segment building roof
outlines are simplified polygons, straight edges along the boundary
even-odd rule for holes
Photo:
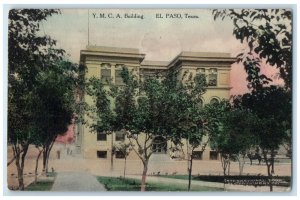
[[[89,60],[94,60],[98,58],[119,61],[134,62],[138,63],[142,62],[145,57],[145,54],[141,53],[140,53],[139,49],[131,48],[110,47],[100,46],[87,46],[85,50],[81,50],[80,53],[80,61],[84,61],[86,58],[86,56],[89,56]]]
[[[231,57],[230,53],[209,52],[192,52],[184,51],[182,52],[172,60],[168,66],[170,68],[174,66],[178,63],[185,61],[190,62],[219,62],[226,63],[230,64],[235,62],[236,60],[236,58]]]
[[[226,58],[230,57],[230,53],[226,53],[214,52],[192,52],[185,51],[181,52],[178,56],[182,56],[195,57],[212,58]]]
[[[94,46],[88,45],[90,46],[86,46],[86,50],[91,51],[102,52],[119,53],[125,53],[136,54],[140,54],[140,53],[139,49],[135,48],[131,48],[115,47],[98,46]]]
[[[167,69],[167,68],[169,64],[169,62],[167,61],[154,61],[144,60],[141,64],[141,68],[157,69]]]

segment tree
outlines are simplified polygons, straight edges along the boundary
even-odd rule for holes
[[[274,160],[278,149],[280,145],[287,141],[291,142],[290,134],[291,130],[291,123],[292,103],[291,99],[290,90],[274,86],[269,86],[271,87],[266,87],[259,90],[248,93],[238,97],[234,101],[235,107],[241,107],[258,116],[259,120],[258,127],[256,133],[258,140],[258,144],[262,151],[263,156],[267,166],[267,171],[270,181],[270,189],[272,192],[272,173],[274,173]]]
[[[221,158],[224,176],[230,174],[230,160],[239,160],[239,165],[240,175],[242,175],[244,164],[245,157],[248,151],[257,144],[257,138],[255,134],[258,128],[258,120],[257,116],[246,110],[240,109],[231,108],[229,111],[225,112],[221,118],[220,125],[218,131],[214,135],[212,141],[212,147],[216,149],[221,154]],[[226,167],[228,171],[226,174]]]
[[[40,130],[39,134],[41,135],[40,138],[41,145],[43,149],[43,170],[46,174],[48,171],[48,162],[50,153],[57,136],[65,134],[74,117],[76,103],[75,100],[76,84],[77,80],[78,66],[70,62],[66,61],[60,61],[57,65],[47,69],[39,73],[37,77],[37,82],[35,86],[36,90],[35,91],[37,96],[36,105],[37,108],[35,113],[36,115],[34,120]]]
[[[118,145],[114,145],[113,152],[116,154],[118,151],[124,158],[124,166],[123,177],[125,180],[126,170],[126,161],[128,156],[132,149],[131,145],[126,143],[122,143]]]
[[[39,24],[48,17],[54,14],[58,14],[59,10],[47,9],[43,10],[23,9],[22,10],[12,9],[9,13],[9,25],[8,29],[9,33],[8,40],[8,70],[9,74],[8,95],[8,142],[12,144],[14,155],[18,172],[19,190],[24,190],[23,171],[25,163],[25,159],[30,142],[31,144],[33,132],[37,130],[32,120],[35,111],[35,107],[34,98],[35,100],[34,88],[36,81],[36,77],[40,70],[52,66],[54,62],[61,59],[64,51],[60,49],[54,49],[52,48],[55,43],[49,36],[38,36]]]
[[[227,113],[231,111],[231,106],[229,102],[225,100],[223,100],[219,103],[213,103],[205,105],[205,106],[203,110],[203,114],[207,122],[206,121],[209,132],[210,138],[210,144],[211,148],[217,150],[221,155],[221,162],[223,170],[224,176],[226,173],[226,169],[229,169],[230,161],[233,157],[233,153],[230,151],[231,149],[230,147],[225,150],[225,146],[229,144],[228,137],[229,137],[228,133],[224,132],[223,133],[224,127],[224,123],[225,113]]]
[[[188,173],[189,177],[188,182],[188,191],[190,190],[191,184],[192,169],[195,149],[201,146],[203,152],[206,147],[208,142],[208,141],[203,142],[203,138],[206,133],[204,125],[204,120],[201,111],[201,96],[205,93],[207,84],[205,76],[201,75],[194,76],[189,72],[187,71],[182,74],[181,80],[178,80],[178,75],[175,71],[169,74],[164,82],[166,91],[162,100],[163,104],[167,107],[165,109],[167,116],[160,118],[164,123],[161,128],[161,131],[164,130],[172,142],[177,146],[183,146],[183,140],[185,140],[187,149]]]
[[[286,88],[291,89],[292,87],[292,18],[292,14],[291,10],[285,9],[227,9],[222,10],[214,9],[213,11],[214,19],[221,18],[229,18],[234,24],[233,35],[244,44],[247,44],[248,49],[241,53],[237,57],[237,61],[242,63],[248,75],[247,79],[249,82],[249,87],[253,89],[258,89],[273,80],[261,73],[261,66],[266,64],[275,67],[279,70],[280,77],[284,80]]]
[[[115,106],[116,120],[118,129],[126,129],[127,137],[133,149],[143,163],[143,168],[141,184],[141,191],[146,191],[146,179],[148,168],[149,159],[155,150],[153,147],[156,137],[160,136],[164,137],[164,133],[159,131],[159,127],[161,127],[161,121],[162,109],[159,109],[163,106],[162,101],[164,88],[159,80],[152,78],[148,79],[144,82],[138,82],[136,77],[135,77],[127,70],[123,68],[122,75],[125,86],[119,90],[116,100]]]

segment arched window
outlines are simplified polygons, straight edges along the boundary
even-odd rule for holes
[[[157,136],[159,137],[156,137],[153,139],[152,150],[154,153],[166,153],[167,149],[167,143],[166,139],[161,136]]]
[[[198,103],[198,107],[201,108],[203,108],[204,104],[203,100],[201,98]]]
[[[209,70],[208,81],[208,86],[217,86],[217,69],[214,68]]]
[[[111,82],[111,65],[107,63],[103,63],[102,65],[101,63],[101,79],[104,84],[110,84]]]
[[[115,84],[118,85],[124,85],[123,79],[121,75],[123,67],[125,67],[125,65],[121,64],[117,64],[115,67]]]
[[[219,102],[220,101],[216,98],[212,98],[210,102],[212,104],[218,104]]]

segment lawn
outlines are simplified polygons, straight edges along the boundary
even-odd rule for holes
[[[48,179],[50,180],[38,181],[35,183],[34,182],[32,183],[28,186],[27,186],[25,190],[28,191],[50,191],[54,183],[54,180]],[[54,172],[51,172],[47,173],[46,177],[56,177],[57,174]]]
[[[131,179],[127,178],[124,180],[123,178],[113,177],[106,177],[98,176],[97,179],[99,182],[103,184],[108,191],[140,191],[140,187],[141,181],[136,179]],[[186,185],[176,184],[168,184],[160,183],[148,182],[146,185],[146,191],[187,191],[187,187]],[[193,185],[191,191],[223,191],[222,189],[218,188],[194,186]]]
[[[50,191],[54,182],[37,182],[36,184],[34,183],[31,184],[24,190],[29,191]]]

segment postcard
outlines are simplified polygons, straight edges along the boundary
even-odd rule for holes
[[[75,192],[132,192],[235,192],[290,192],[292,188],[292,72],[293,55],[292,50],[292,25],[293,9],[274,8],[258,9],[217,9],[197,8],[191,9],[175,8],[145,8],[35,9],[18,9],[9,9],[8,22],[8,108],[7,157],[7,188],[14,193],[21,191]]]

